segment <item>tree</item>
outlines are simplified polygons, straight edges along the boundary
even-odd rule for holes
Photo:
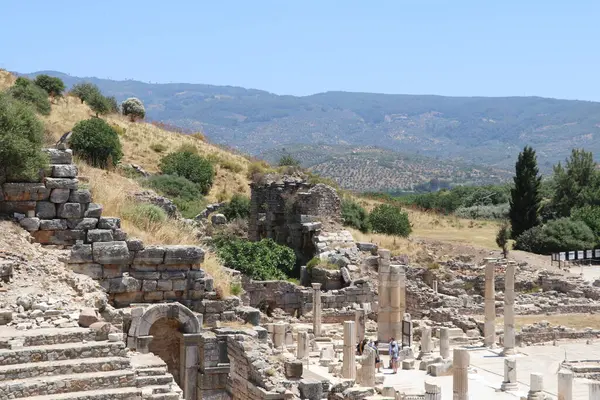
[[[87,102],[91,97],[97,94],[101,94],[100,89],[95,85],[91,83],[87,82],[82,82],[74,85],[70,92],[81,100],[81,103]]]
[[[234,194],[229,203],[226,204],[221,211],[224,214],[228,221],[231,221],[238,218],[247,218],[250,213],[250,199],[247,197],[237,193]]]
[[[63,81],[59,78],[50,76],[45,74],[41,74],[36,77],[34,81],[35,84],[40,87],[48,93],[53,98],[62,96],[65,89],[65,85]]]
[[[278,163],[279,166],[288,166],[295,167],[300,166],[301,162],[288,154],[286,154],[281,157]]]
[[[367,211],[359,204],[355,201],[351,199],[343,199],[341,205],[341,215],[344,225],[353,227],[364,233],[368,232],[370,230],[370,226],[369,217]]]
[[[571,210],[571,219],[577,221],[583,221],[592,231],[595,235],[599,243],[600,236],[600,206],[593,206],[587,205],[580,208],[576,208]]]
[[[92,111],[96,113],[97,118],[99,114],[103,115],[109,113],[111,105],[106,97],[99,93],[95,93],[88,97],[87,103],[92,110]]]
[[[553,220],[542,226],[536,226],[524,232],[516,238],[514,249],[522,250],[539,254],[549,254],[553,252],[568,251],[587,249],[592,249],[596,243],[596,239],[591,229],[583,221],[575,221],[568,218],[561,218]]]
[[[496,238],[496,243],[502,250],[504,258],[507,258],[509,250],[508,249],[508,245],[510,237],[510,231],[509,224],[505,222],[500,227],[497,233]]]
[[[115,113],[119,112],[119,106],[117,101],[115,97],[113,96],[107,96],[106,99],[108,103],[109,107],[109,113]]]
[[[48,98],[48,94],[40,87],[36,85],[30,80],[23,77],[18,77],[14,85],[9,90],[10,95],[14,98],[22,102],[30,105],[38,112],[43,115],[49,115],[51,111],[51,106]]]
[[[204,196],[210,191],[215,173],[213,166],[208,160],[200,156],[189,151],[179,151],[167,155],[160,160],[159,168],[163,174],[181,176],[199,185]]]
[[[541,179],[537,165],[537,160],[535,151],[527,145],[519,155],[515,168],[514,187],[511,192],[509,216],[511,223],[513,239],[525,231],[539,224],[539,212],[541,201],[540,191]]]
[[[107,168],[118,163],[123,156],[121,144],[117,132],[107,123],[103,119],[97,118],[92,118],[77,123],[73,129],[69,142],[75,154],[85,160],[93,166],[101,168]]]
[[[7,180],[34,180],[40,176],[40,171],[48,165],[48,156],[42,151],[44,132],[43,125],[36,116],[31,108],[13,98],[6,93],[0,92],[0,182]]]
[[[370,222],[373,230],[380,233],[395,235],[406,237],[409,236],[412,230],[407,213],[402,211],[400,208],[387,204],[381,204],[372,211],[369,217]]]
[[[552,204],[555,211],[560,217],[566,217],[570,215],[572,209],[576,207],[582,207],[586,205],[600,205],[599,190],[600,182],[595,163],[591,152],[587,152],[582,149],[573,149],[570,158],[566,160],[565,168],[559,162],[554,168],[554,194],[552,200]]]
[[[140,99],[134,98],[129,98],[122,102],[121,105],[122,114],[129,117],[132,122],[138,119],[143,119],[145,116],[145,109],[143,104]]]

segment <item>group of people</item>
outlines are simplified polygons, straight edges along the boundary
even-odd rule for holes
[[[364,338],[357,346],[357,354],[362,355],[366,346],[371,347],[375,352],[375,364],[379,374],[381,366],[381,361],[379,352],[378,348],[379,342],[378,340],[373,341],[373,340]],[[390,338],[388,346],[389,346],[390,363],[389,368],[393,370],[393,374],[397,374],[399,355],[399,348],[398,344],[394,338]]]

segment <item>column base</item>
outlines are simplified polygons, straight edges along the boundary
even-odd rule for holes
[[[517,354],[514,348],[504,348],[502,352],[501,351],[500,356],[512,356]]]
[[[502,382],[501,386],[501,390],[504,391],[517,391],[518,389],[518,383],[514,382]]]

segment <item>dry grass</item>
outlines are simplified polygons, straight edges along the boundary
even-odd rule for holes
[[[211,254],[207,254],[203,263],[202,268],[208,274],[213,277],[214,281],[215,290],[223,297],[227,297],[231,295],[231,285],[233,281],[232,275],[227,272],[222,266],[219,262],[215,255]]]
[[[576,329],[584,329],[590,327],[596,329],[600,326],[600,314],[561,314],[559,315],[519,315],[515,316],[515,327],[520,330],[523,325],[532,324],[537,322],[546,321],[555,326],[561,325]],[[503,319],[500,319],[499,327],[503,325]]]
[[[8,72],[8,71],[0,69],[0,91],[5,90],[11,87],[14,83],[16,79],[16,77]]]
[[[423,251],[423,246],[409,238],[405,238],[389,235],[370,233],[365,234],[355,229],[349,229],[356,242],[369,242],[377,244],[381,248],[390,250],[393,256],[400,255],[407,255],[412,259]]]

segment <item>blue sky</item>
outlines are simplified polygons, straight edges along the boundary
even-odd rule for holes
[[[183,82],[241,86],[267,90],[279,94],[302,95],[331,90],[418,94],[502,96],[533,95],[571,99],[600,100],[600,2],[592,0],[460,0],[452,1],[416,0],[376,1],[343,0],[163,1],[83,1],[9,0],[3,2],[0,18],[0,68],[23,72],[52,69],[78,76],[92,76],[115,79],[134,79],[149,82]]]

